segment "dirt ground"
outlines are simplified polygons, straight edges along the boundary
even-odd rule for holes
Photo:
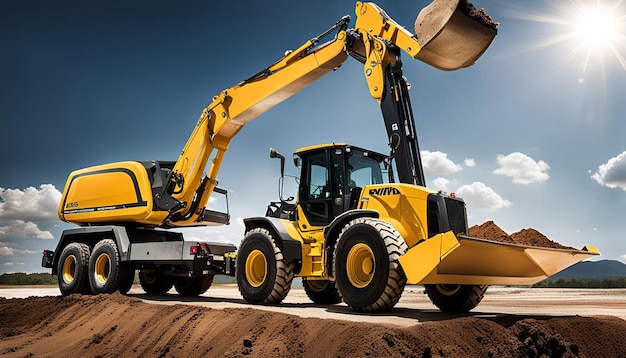
[[[151,304],[137,297],[114,294],[93,296],[72,295],[67,297],[56,296],[0,299],[0,356],[14,357],[133,357],[137,356],[158,357],[226,356],[284,357],[293,356],[320,357],[539,357],[613,357],[626,356],[626,320],[610,316],[477,315],[451,316],[442,315],[440,320],[423,321],[407,326],[299,316],[253,308],[212,308],[191,303]]]
[[[393,313],[365,315],[349,312],[346,305],[321,306],[311,304],[301,288],[293,290],[282,305],[268,306],[252,306],[243,302],[234,286],[218,285],[199,298],[184,299],[176,295],[147,295],[135,287],[127,297],[119,294],[91,296],[74,295],[61,297],[57,288],[48,288],[48,296],[40,297],[42,288],[0,290],[8,299],[0,297],[0,356],[15,357],[191,357],[199,356],[220,357],[459,357],[626,357],[626,293],[622,290],[603,293],[575,291],[541,291],[541,296],[525,295],[511,301],[511,289],[491,291],[476,311],[465,315],[451,315],[435,311],[418,286],[408,287]],[[469,229],[470,236],[513,244],[558,248],[570,248],[550,240],[532,227],[509,235],[494,223],[489,221]]]

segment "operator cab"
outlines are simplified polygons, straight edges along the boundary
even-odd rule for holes
[[[326,144],[299,149],[294,155],[294,163],[301,171],[298,193],[298,202],[307,220],[311,225],[320,226],[328,225],[336,217],[342,213],[357,207],[362,188],[368,185],[384,183],[383,168],[389,161],[387,156],[376,152],[345,144]]]

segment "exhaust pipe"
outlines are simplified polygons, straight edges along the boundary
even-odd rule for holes
[[[498,23],[494,21],[483,9],[478,10],[466,0],[434,0],[433,2],[421,10],[415,22],[415,33],[421,49],[416,58],[432,66],[442,70],[450,71],[471,66],[487,49],[496,35]]]

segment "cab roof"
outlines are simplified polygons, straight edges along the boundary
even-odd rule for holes
[[[381,158],[387,158],[388,156],[371,150],[360,147],[355,146],[344,143],[329,143],[325,144],[321,144],[304,147],[297,150],[294,154],[298,155],[304,153],[321,149],[334,148],[349,148],[369,153],[373,156],[378,156]]]

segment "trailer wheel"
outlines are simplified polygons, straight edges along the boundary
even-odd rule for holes
[[[483,298],[486,290],[489,286],[481,285],[470,285],[448,284],[425,284],[425,290],[428,296],[435,306],[436,306],[443,312],[465,313],[468,312],[477,306]]]
[[[96,244],[93,248],[89,262],[89,280],[92,292],[95,294],[108,293],[112,293],[118,290],[120,284],[125,277],[121,275],[125,273],[121,265],[119,254],[115,241],[111,239],[103,239]]]
[[[179,295],[184,296],[198,296],[206,292],[210,287],[214,279],[214,275],[206,275],[199,277],[179,277],[175,279],[174,286]]]
[[[337,289],[334,281],[328,280],[311,280],[303,279],[302,283],[306,294],[311,300],[313,302],[317,304],[336,304],[341,302],[341,297]]]
[[[360,312],[377,312],[391,310],[399,300],[406,283],[406,278],[398,259],[403,254],[408,250],[406,243],[395,228],[388,223],[381,220],[370,218],[358,218],[345,225],[340,234],[334,250],[334,270],[337,287],[344,301],[352,310]]]
[[[173,283],[171,279],[165,276],[161,275],[154,271],[141,270],[139,273],[139,278],[140,284],[145,292],[149,294],[163,294],[169,291],[173,287]]]
[[[88,275],[88,267],[90,255],[90,251],[89,246],[83,243],[71,242],[62,250],[57,267],[57,275],[60,291],[63,296],[76,293],[85,294],[91,294]]]
[[[284,260],[281,248],[277,246],[268,230],[260,228],[256,228],[247,232],[241,244],[237,255],[236,270],[237,281],[239,290],[244,299],[250,303],[260,303],[271,304],[281,302],[287,295],[291,288],[291,284],[294,276],[294,262]]]

